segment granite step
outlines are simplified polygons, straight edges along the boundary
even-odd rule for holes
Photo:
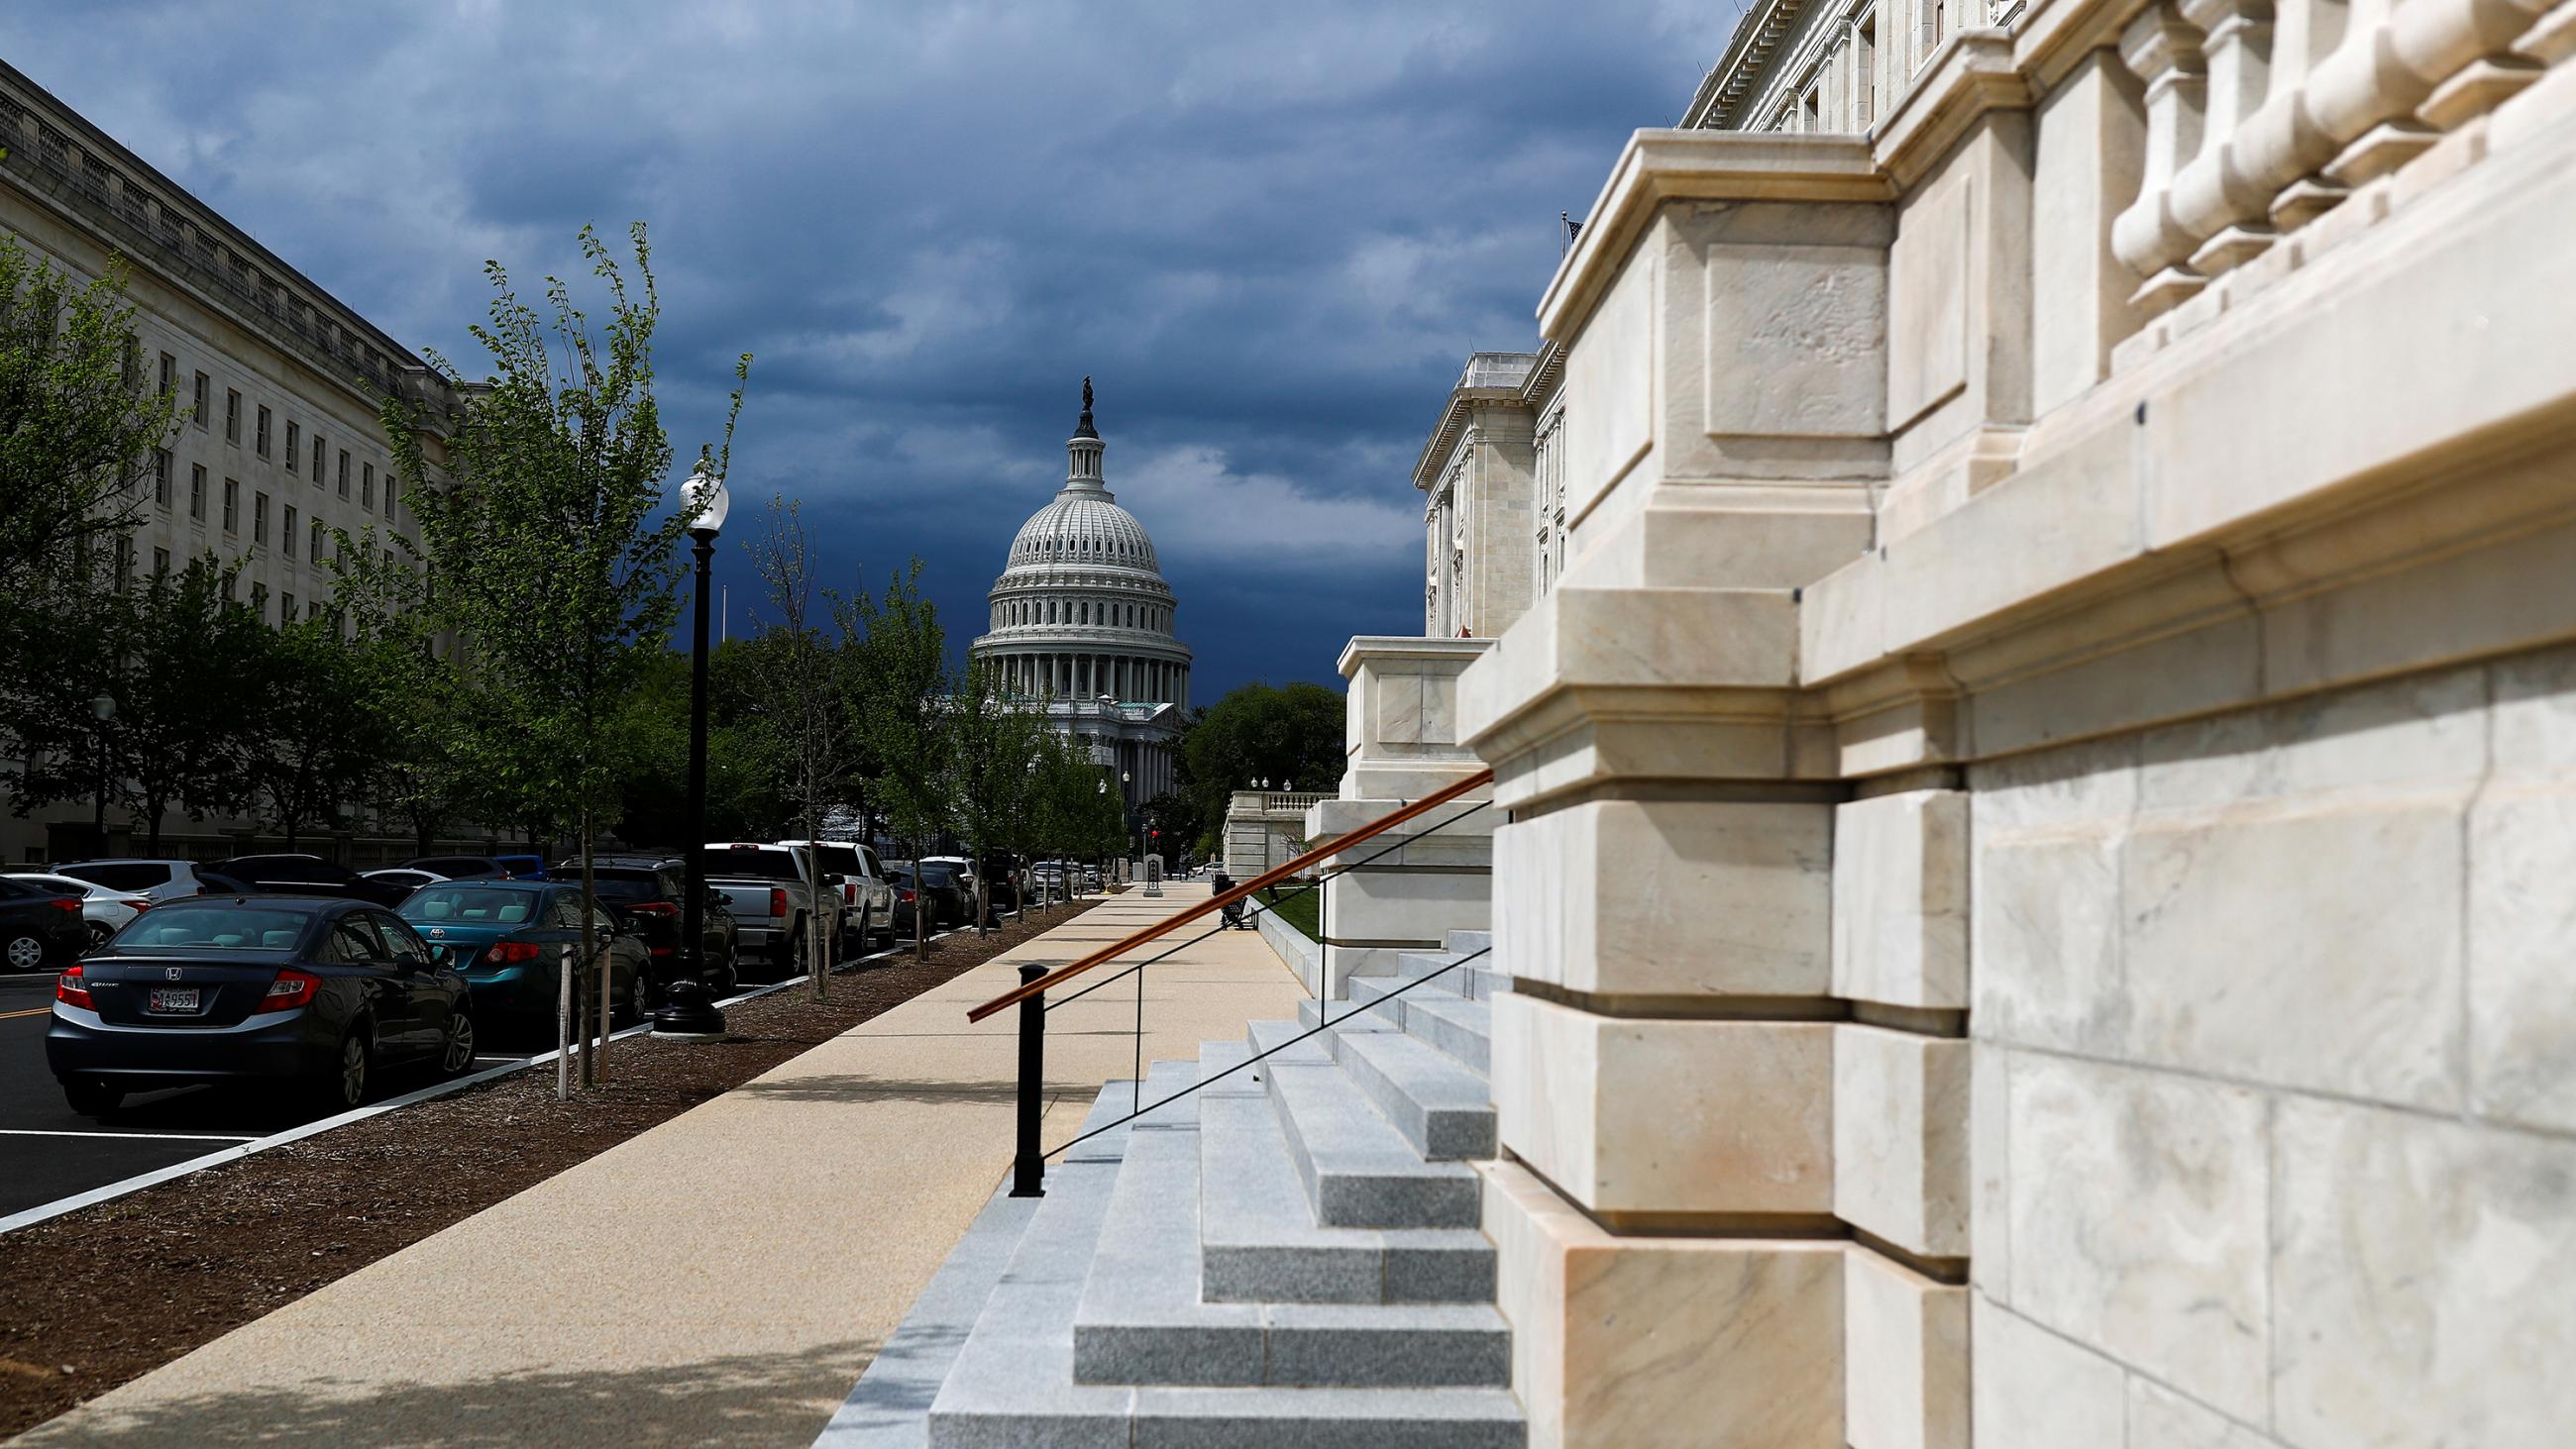
[[[1079,1384],[1073,1380],[1074,1322],[1132,1129],[1121,1126],[1080,1145],[1048,1174],[1047,1191],[927,1413],[930,1449],[1305,1449],[1318,1444],[1365,1444],[1407,1449],[1518,1449],[1526,1443],[1525,1419],[1512,1393],[1499,1388],[1225,1388]],[[1094,1103],[1085,1131],[1125,1113],[1131,1088],[1113,1081]]]
[[[1259,1075],[1267,1068],[1257,1065],[1218,1082],[1200,1094],[1201,1296],[1209,1302],[1380,1303],[1491,1303],[1495,1289],[1495,1249],[1480,1231],[1471,1228],[1381,1229],[1324,1226],[1315,1222],[1294,1160]],[[1243,1043],[1208,1043],[1201,1049],[1201,1080],[1249,1056]]]
[[[1490,955],[1469,960],[1464,952],[1400,952],[1390,985],[1406,980],[1428,977],[1433,978],[1410,995],[1435,990],[1482,1001],[1510,989],[1510,977],[1489,967]]]
[[[1444,943],[1448,950],[1462,954],[1480,951],[1489,951],[1495,942],[1491,930],[1474,930],[1452,929],[1445,934]]]
[[[1380,978],[1359,977],[1349,983],[1352,1001],[1399,1025],[1403,1031],[1428,1042],[1482,1075],[1490,1073],[1490,1003],[1438,992],[1426,984],[1394,996],[1394,987],[1376,984]]]
[[[1357,1031],[1399,1031],[1400,1025],[1377,1012],[1365,1009],[1350,1001],[1320,1001],[1309,998],[1298,1002],[1298,1025],[1300,1030],[1309,1030],[1331,1021],[1334,1032]]]
[[[1228,1386],[1507,1386],[1509,1371],[1509,1333],[1496,1310],[1485,1304],[1345,1304],[1208,1302],[1201,1299],[1201,1121],[1176,1105],[1135,1124],[1102,1226],[1090,1273],[1074,1317],[1074,1378],[1080,1383]],[[1149,1091],[1186,1085],[1160,1066],[1149,1076]]]
[[[1319,1062],[1301,1055],[1321,1038],[1296,1045],[1265,1062],[1264,1081],[1317,1223],[1329,1226],[1381,1228],[1474,1228],[1480,1224],[1480,1179],[1460,1162],[1426,1161],[1327,1054]],[[1248,1033],[1256,1050],[1296,1031],[1291,1022],[1255,1022]]]
[[[1328,1033],[1341,1068],[1420,1155],[1429,1159],[1489,1158],[1495,1154],[1495,1116],[1487,1080],[1437,1048],[1406,1032]]]

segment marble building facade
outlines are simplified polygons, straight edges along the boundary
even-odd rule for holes
[[[1549,467],[1530,475],[1528,604],[1456,678],[1463,748],[1495,769],[1492,1087],[1502,1153],[1482,1168],[1514,1384],[1534,1445],[2345,1447],[2556,1444],[2576,1424],[2576,6],[2549,0],[1757,1],[1677,128],[1637,132],[1537,307],[1562,374]],[[1471,369],[1428,491],[1477,477],[1466,441],[1529,357]],[[1478,624],[1461,539],[1431,523],[1426,633]]]
[[[972,642],[970,656],[999,668],[1006,689],[1045,708],[1052,727],[1089,745],[1094,758],[1122,782],[1130,812],[1176,785],[1177,745],[1187,707],[1191,651],[1174,635],[1177,598],[1161,574],[1151,538],[1137,518],[1116,503],[1103,474],[1105,447],[1094,422],[1091,386],[1085,379],[1083,411],[1068,445],[1068,473],[1061,491],[1022,525],[1009,548],[1004,569],[989,592],[988,630]]]
[[[336,536],[415,539],[378,413],[387,396],[426,397],[444,385],[413,353],[14,68],[0,68],[0,226],[45,260],[83,281],[124,260],[146,373],[178,398],[182,426],[155,460],[130,550],[117,563],[131,577],[210,555],[242,565],[238,595],[272,625],[319,615],[329,603]],[[13,862],[53,858],[48,825],[90,822],[87,805],[71,804],[0,819],[0,853]],[[250,821],[189,822],[165,821],[164,849],[227,855],[249,839]],[[140,843],[145,832],[110,812],[111,848]],[[408,841],[386,845],[408,855]]]

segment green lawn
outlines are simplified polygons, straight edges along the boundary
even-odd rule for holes
[[[1300,888],[1293,886],[1273,887],[1262,892],[1259,899],[1285,923],[1312,940],[1320,940],[1319,919],[1322,891],[1320,886]]]

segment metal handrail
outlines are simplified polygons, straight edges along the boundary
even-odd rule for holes
[[[968,1021],[978,1022],[1140,947],[1180,927],[1250,897],[1316,863],[1339,854],[1493,782],[1493,771],[1488,767],[1361,828],[1307,852],[1248,881],[1185,910],[969,1010]]]

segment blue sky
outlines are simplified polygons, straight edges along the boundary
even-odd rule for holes
[[[1733,25],[1737,0],[1429,3],[759,4],[457,0],[403,4],[73,3],[15,6],[0,27],[9,60],[398,338],[480,369],[465,327],[485,305],[480,263],[498,257],[526,281],[572,268],[576,229],[648,221],[665,305],[658,354],[666,418],[683,464],[718,426],[733,354],[757,354],[733,469],[739,519],[775,492],[802,500],[840,578],[878,580],[914,555],[960,642],[982,625],[982,600],[1017,524],[1058,488],[1083,374],[1096,377],[1110,485],[1156,537],[1204,702],[1247,678],[1326,680],[1349,634],[1419,632],[1419,506],[1409,469],[1468,350],[1533,345],[1532,308],[1558,256],[1558,211],[1585,212],[1630,130],[1672,123]],[[749,572],[727,549],[739,629]]]

